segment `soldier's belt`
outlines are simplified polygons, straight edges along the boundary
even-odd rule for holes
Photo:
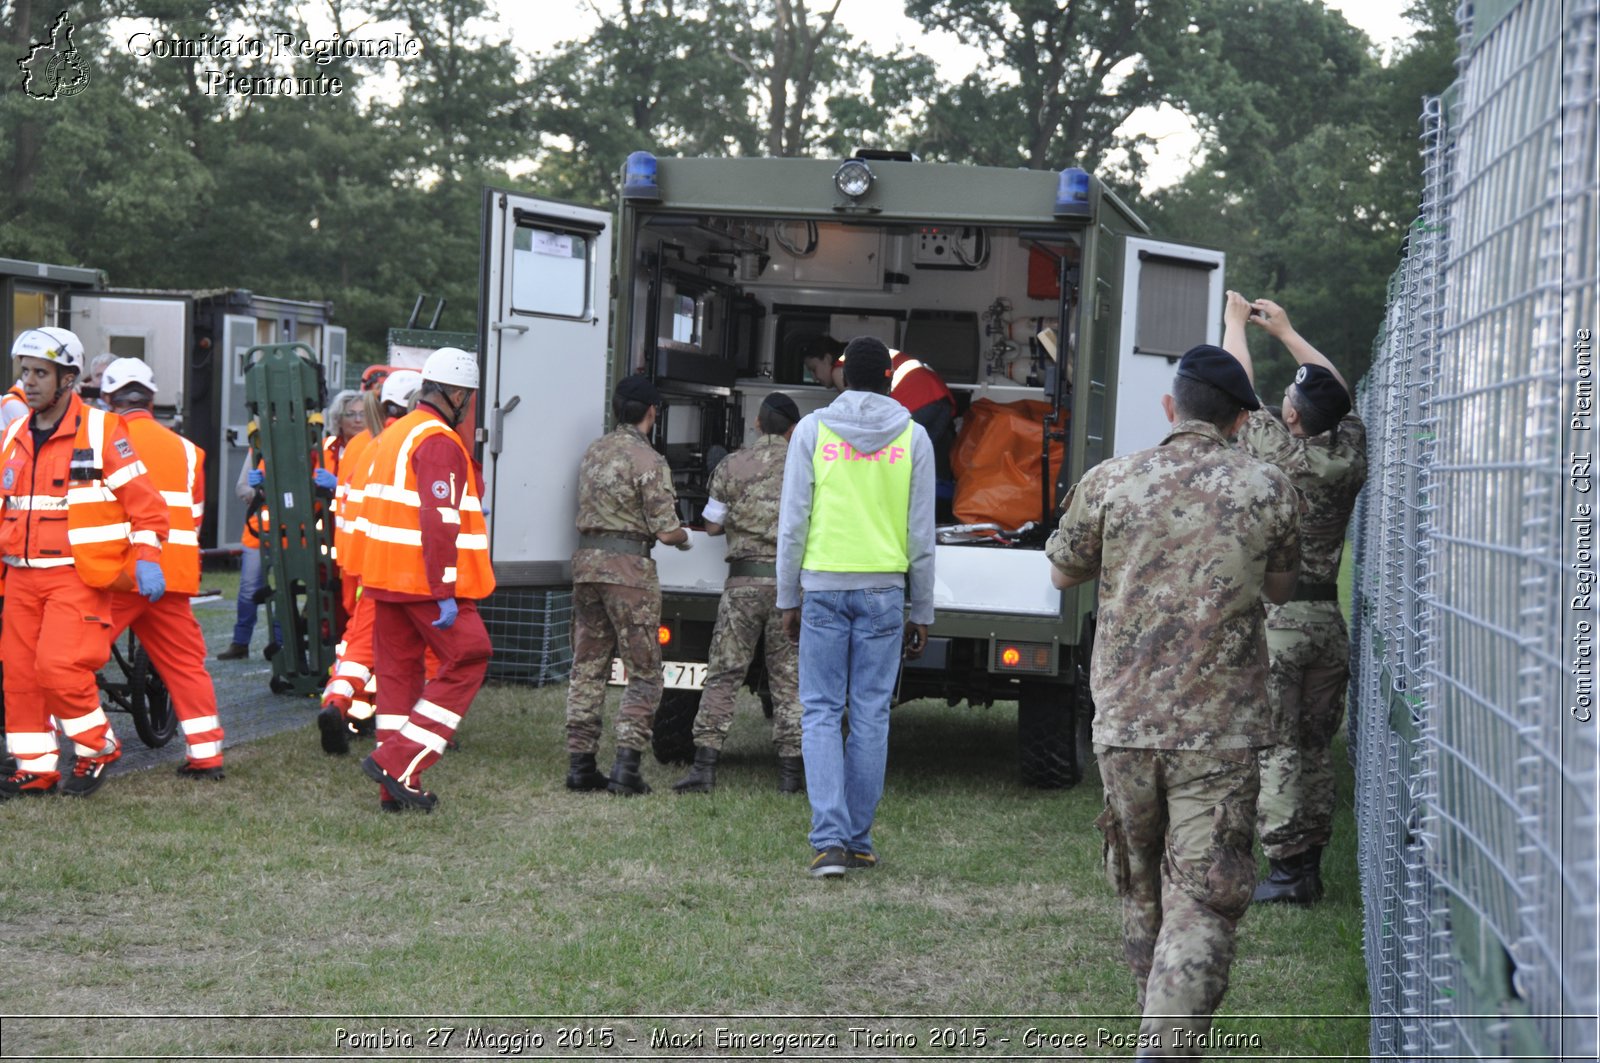
[[[1338,589],[1336,583],[1302,583],[1297,585],[1292,601],[1301,602],[1321,602],[1338,600]]]
[[[749,561],[728,561],[730,578],[747,577],[757,577],[776,578],[776,567],[774,562]]]
[[[651,543],[627,537],[598,534],[580,533],[578,544],[579,549],[593,549],[644,557],[650,556]]]

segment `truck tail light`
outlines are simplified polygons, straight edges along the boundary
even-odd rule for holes
[[[672,628],[669,625],[663,624],[658,627],[658,644],[665,647],[671,644],[673,636]]]
[[[1055,648],[1054,643],[1009,641],[995,643],[993,647],[992,670],[1004,673],[1055,674]]]

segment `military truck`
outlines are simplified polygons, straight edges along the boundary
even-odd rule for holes
[[[495,188],[484,193],[480,344],[484,373],[478,436],[499,596],[570,583],[578,460],[587,444],[608,428],[610,388],[622,373],[647,373],[665,398],[653,440],[670,462],[685,524],[699,524],[711,470],[723,454],[755,439],[757,410],[767,394],[782,389],[806,412],[828,404],[834,393],[806,377],[802,358],[818,336],[873,335],[938,370],[972,424],[999,412],[1033,434],[987,465],[958,463],[954,483],[942,486],[934,621],[925,654],[902,670],[897,701],[934,698],[977,706],[1017,703],[1021,779],[1035,786],[1070,786],[1081,777],[1090,754],[1087,672],[1095,606],[1094,587],[1053,590],[1043,544],[1069,488],[1097,461],[1159,442],[1166,424],[1158,402],[1183,349],[1220,336],[1224,255],[1159,239],[1109,187],[1079,168],[1051,172],[923,163],[902,154],[861,152],[848,159],[660,158],[638,151],[625,162],[618,214]],[[663,594],[661,639],[667,688],[656,722],[656,755],[667,762],[686,759],[725,568],[723,540],[691,529],[692,551],[655,551]],[[1010,514],[1003,520],[974,519],[964,501],[992,486],[1010,490]],[[761,691],[759,658],[749,682]]]

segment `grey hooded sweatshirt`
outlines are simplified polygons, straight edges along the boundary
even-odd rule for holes
[[[802,569],[813,503],[813,457],[818,439],[819,420],[861,453],[875,453],[894,441],[905,428],[910,416],[903,405],[886,395],[852,389],[839,395],[829,406],[808,415],[797,424],[789,443],[782,494],[777,549],[777,605],[780,609],[799,608],[803,590],[854,590],[907,586],[910,622],[929,625],[934,619],[935,476],[934,453],[929,437],[920,425],[912,425],[912,477],[907,517],[909,581],[905,572],[827,572]]]

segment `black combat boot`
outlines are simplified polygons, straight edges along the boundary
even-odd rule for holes
[[[672,786],[675,791],[681,793],[709,793],[714,789],[715,779],[715,769],[720,755],[719,750],[703,746],[696,746],[691,772]]]
[[[803,756],[779,756],[779,769],[777,789],[780,794],[795,794],[805,792],[805,778]]]
[[[1320,898],[1320,880],[1314,862],[1318,857],[1307,851],[1278,860],[1269,858],[1270,872],[1268,878],[1256,887],[1252,899],[1254,903],[1283,903],[1306,907]]]
[[[588,792],[605,789],[608,785],[608,778],[597,770],[595,753],[569,753],[569,770],[566,780],[566,788],[571,791]]]
[[[1324,846],[1313,846],[1304,853],[1305,861],[1304,866],[1306,877],[1310,885],[1313,903],[1321,901],[1324,895],[1324,888],[1320,873],[1321,858],[1324,850]]]
[[[640,770],[641,751],[618,747],[607,788],[613,795],[632,796],[651,793],[651,788],[642,777]]]

